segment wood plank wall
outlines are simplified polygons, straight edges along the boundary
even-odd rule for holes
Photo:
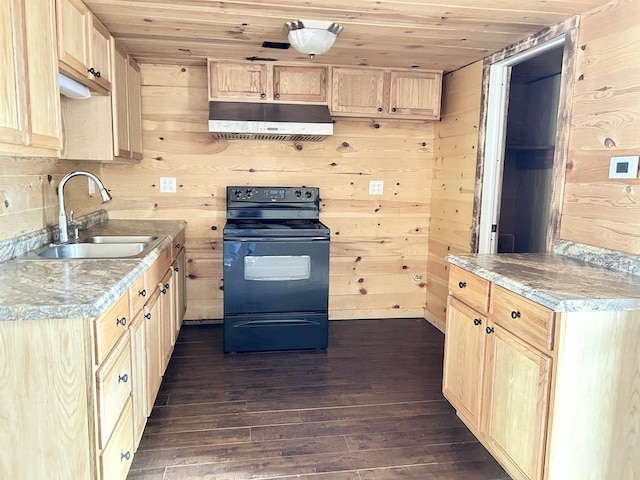
[[[637,178],[628,180],[608,180],[609,157],[640,154],[640,30],[640,0],[622,1],[616,0],[582,17],[579,31],[568,160],[562,211],[560,236],[564,239],[640,255],[640,182]]]
[[[142,65],[142,95],[144,142],[144,159],[137,165],[103,165],[102,178],[109,185],[114,200],[107,205],[111,218],[182,218],[188,221],[186,248],[188,307],[186,319],[222,319],[222,229],[225,222],[225,186],[230,185],[302,185],[319,186],[321,194],[321,220],[331,228],[330,318],[335,319],[424,316],[432,170],[434,150],[434,123],[337,119],[335,134],[321,142],[307,143],[215,140],[207,132],[208,110],[205,67],[196,66],[148,65]],[[177,177],[178,190],[176,194],[159,193],[158,183],[161,176]],[[368,194],[369,180],[384,180],[384,195],[372,196]]]
[[[465,253],[470,251],[477,155],[478,129],[480,116],[482,76],[482,62],[478,62],[445,76],[443,83],[443,97],[441,121],[436,125],[436,147],[432,181],[431,220],[428,248],[429,253],[428,268],[426,318],[442,329],[445,320],[448,274],[448,264],[443,258],[449,253]]]
[[[96,175],[100,175],[100,165],[93,162],[73,162],[43,157],[0,156],[0,241],[5,240],[53,225],[58,223],[58,200],[56,190],[60,180],[65,174],[75,170],[87,170]],[[101,209],[100,195],[89,196],[87,178],[72,178],[65,188],[65,201],[67,210],[74,209],[76,217]]]

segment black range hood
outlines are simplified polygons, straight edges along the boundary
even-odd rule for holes
[[[256,103],[211,101],[209,105],[209,132],[214,133],[216,138],[233,139],[278,140],[311,141],[320,141],[333,134],[333,121],[326,105],[291,104],[275,103]]]

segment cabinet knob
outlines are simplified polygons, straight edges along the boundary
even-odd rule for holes
[[[101,74],[100,71],[96,71],[94,75],[96,76],[94,77],[100,78]]]
[[[458,284],[459,288],[461,288],[461,289],[466,287],[467,286],[466,282],[460,281]]]
[[[92,67],[87,70],[87,71],[93,75],[95,75],[95,73],[96,73],[94,68]]]
[[[394,107],[390,110],[393,112],[396,112],[396,107]]]
[[[123,375],[118,377],[118,382],[128,383],[128,374],[126,373]]]
[[[179,267],[175,267],[174,270],[175,272],[179,272]]]
[[[166,288],[163,288],[159,291],[163,294],[166,294],[167,292],[167,288],[165,287]]]
[[[148,320],[152,319],[151,318],[151,313],[148,313],[144,315],[144,318]]]
[[[477,326],[482,324],[482,320],[477,318],[475,319],[474,320],[474,325]]]
[[[512,319],[516,319],[521,317],[521,313],[518,311],[512,311],[511,313],[511,317]]]
[[[176,249],[180,249],[181,248],[181,244],[177,243],[175,246]]]
[[[131,455],[130,451],[125,451],[127,452],[121,453],[121,461],[124,460],[130,460],[131,456]]]
[[[275,96],[276,99],[279,99],[280,98],[280,94],[278,93],[276,93]]]
[[[144,289],[138,292],[138,294],[139,296],[146,297],[146,290]]]
[[[264,92],[260,94],[260,98],[264,98],[262,99],[266,98],[266,94]]]
[[[126,317],[122,317],[121,319],[116,318],[116,324],[119,325],[117,324],[124,326],[126,325]]]
[[[485,330],[487,334],[490,334],[494,332],[494,328],[492,327],[486,327]]]
[[[377,111],[380,112],[382,112],[383,108],[382,110],[382,107],[378,107]]]

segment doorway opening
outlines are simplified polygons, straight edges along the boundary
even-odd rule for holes
[[[477,252],[482,253],[531,253],[548,251],[559,225],[559,207],[563,183],[567,130],[557,120],[564,117],[568,110],[569,78],[572,74],[573,62],[572,55],[567,54],[573,46],[575,37],[569,24],[563,32],[555,31],[555,35],[531,40],[530,48],[518,46],[518,53],[488,59],[485,63],[485,76],[488,80],[485,107],[486,118],[480,189],[476,191],[479,218],[477,234]]]

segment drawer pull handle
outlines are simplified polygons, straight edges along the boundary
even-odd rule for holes
[[[125,374],[121,376],[119,375],[118,380],[119,384],[121,382],[127,383],[128,381],[128,374],[125,373]]]
[[[131,456],[131,455],[130,451],[126,451],[125,453],[121,453],[121,461],[124,460],[130,460]]]
[[[118,325],[126,326],[126,317],[122,317],[121,319],[116,319],[116,324]]]
[[[461,288],[461,289],[466,287],[467,286],[466,282],[460,281],[458,284],[459,288]]]
[[[474,325],[477,326],[482,324],[482,321],[483,320],[475,318],[477,319],[474,319]]]
[[[512,319],[516,319],[521,317],[521,313],[518,311],[512,311],[511,313],[511,317]]]
[[[151,313],[148,313],[144,315],[144,318],[148,320],[152,319],[151,318]]]
[[[486,327],[485,330],[487,334],[490,334],[494,332],[494,328],[492,327]]]
[[[146,297],[146,290],[144,289],[138,292],[139,296]]]

